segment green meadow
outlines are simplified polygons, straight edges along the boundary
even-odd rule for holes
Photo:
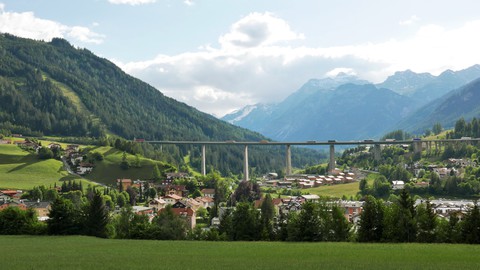
[[[0,145],[0,189],[19,189],[26,190],[34,188],[32,187],[43,185],[47,187],[54,186],[55,182],[59,187],[63,181],[73,180],[82,182],[85,189],[89,184],[96,185],[90,181],[70,174],[63,168],[63,162],[54,159],[44,160],[38,159],[36,155],[23,150],[15,145]]]
[[[82,181],[85,187],[92,183],[91,181],[108,184],[114,184],[116,179],[120,178],[141,179],[149,179],[153,177],[153,166],[157,163],[160,169],[164,163],[141,157],[138,158],[138,163],[135,156],[128,154],[127,159],[132,166],[126,170],[119,167],[122,160],[123,152],[111,147],[80,146],[82,148],[87,147],[96,152],[102,153],[105,158],[101,161],[96,161],[94,171],[83,178],[69,174],[63,167],[62,162],[54,159],[44,160],[40,160],[36,155],[23,150],[15,145],[0,145],[0,188],[23,189],[30,189],[35,186],[44,185],[47,187],[52,186],[56,183],[60,186],[62,181],[74,180],[78,181]],[[47,145],[52,141],[41,141],[43,145]],[[61,146],[65,148],[66,144],[64,142]]]
[[[123,240],[116,240],[77,236],[0,236],[0,259],[3,269],[183,269],[226,269],[230,270],[241,269],[379,269],[429,269],[433,270],[450,269],[479,269],[480,265],[478,258],[480,246],[470,245],[426,244],[371,244],[349,243],[295,243],[273,242],[217,242],[181,241]]]
[[[115,184],[115,180],[123,178],[134,179],[151,179],[153,176],[153,170],[155,163],[161,169],[164,163],[146,158],[142,157],[139,157],[139,167],[136,167],[136,157],[133,155],[127,154],[127,159],[130,164],[130,168],[125,170],[120,167],[121,161],[122,163],[123,152],[114,148],[105,146],[106,147],[92,147],[91,151],[98,152],[104,155],[104,160],[97,162],[96,161],[94,171],[84,177],[93,181],[108,184]]]
[[[64,170],[62,162],[54,159],[46,160],[39,160],[36,155],[31,154],[14,145],[0,145],[0,188],[26,189],[30,189],[35,186],[44,185],[48,187],[53,186],[55,182],[59,185],[61,185],[60,181],[71,180],[78,180],[81,178],[69,175],[67,171]]]
[[[327,185],[314,188],[304,189],[300,190],[304,193],[316,194],[320,196],[325,196],[337,198],[342,198],[343,194],[349,198],[352,196],[354,199],[359,191],[359,182],[353,182],[351,183],[331,185]],[[374,181],[374,175],[367,177],[367,184],[372,185]]]

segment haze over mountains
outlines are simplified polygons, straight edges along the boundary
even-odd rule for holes
[[[411,132],[422,133],[436,122],[440,122],[445,127],[451,126],[460,117],[470,118],[479,116],[480,100],[477,94],[480,90],[479,82],[469,83],[480,76],[480,65],[475,65],[469,68],[458,71],[448,70],[437,76],[426,73],[416,73],[409,70],[398,72],[387,78],[384,82],[375,85],[351,75],[341,73],[334,78],[318,79],[310,80],[294,93],[278,104],[258,104],[246,107],[236,112],[226,115],[222,119],[231,123],[256,131],[274,139],[283,141],[294,140],[326,140],[330,139],[345,140],[352,140],[370,138],[378,138],[389,131],[401,128]]]

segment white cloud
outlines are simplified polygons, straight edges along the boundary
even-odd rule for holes
[[[415,15],[412,16],[408,19],[401,21],[399,21],[399,25],[410,25],[414,24],[421,19]]]
[[[85,43],[91,43],[98,44],[102,43],[105,36],[91,31],[91,30],[85,27],[75,26],[74,27],[70,27],[68,32],[67,30],[66,34],[67,36]]]
[[[298,34],[292,31],[286,21],[275,16],[271,13],[265,12],[267,13],[252,13],[232,25],[230,32],[219,38],[219,43],[224,47],[237,47],[250,48],[260,46],[272,45],[284,41],[289,41],[304,38],[303,34]]]
[[[155,0],[108,0],[109,3],[116,4],[125,4],[134,6],[138,5],[147,4],[155,3],[157,1]]]
[[[184,3],[185,4],[188,6],[192,6],[196,4],[195,3],[193,0],[185,0]]]
[[[3,13],[4,12],[5,4],[4,3],[0,3],[0,13]]]
[[[327,77],[335,77],[340,74],[343,73],[349,75],[354,75],[356,76],[357,74],[355,70],[351,68],[345,68],[341,67],[339,68],[335,68],[329,71],[324,75]]]
[[[71,38],[75,41],[79,41],[85,43],[92,43],[97,44],[102,43],[105,36],[94,32],[85,27],[79,26],[67,26],[54,21],[37,18],[33,12],[22,12],[24,13],[8,12],[4,12],[4,6],[0,6],[0,32],[8,33],[22,37],[40,40],[50,40],[55,37],[67,37]]]

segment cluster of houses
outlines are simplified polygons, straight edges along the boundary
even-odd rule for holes
[[[314,194],[310,195],[290,196],[286,198],[273,198],[272,201],[277,215],[281,214],[286,215],[290,212],[295,211],[299,211],[302,209],[302,205],[306,202],[320,202],[320,197]],[[328,203],[335,204],[344,210],[344,215],[346,219],[353,223],[358,222],[362,211],[363,203],[362,201],[356,201],[341,200],[337,201],[332,201]],[[260,209],[264,199],[262,199],[255,201],[255,207]]]
[[[117,179],[117,184],[120,189],[125,190],[131,187],[135,187],[145,192],[145,188],[153,187],[164,191],[165,195],[150,199],[147,205],[143,206],[134,206],[133,211],[138,214],[148,215],[150,219],[152,219],[163,211],[167,205],[171,205],[173,213],[185,219],[186,222],[189,228],[193,229],[196,225],[197,215],[197,211],[202,207],[206,209],[209,209],[214,206],[215,189],[202,189],[201,192],[204,196],[193,198],[188,198],[188,192],[184,185],[173,185],[173,183],[168,180],[157,185],[146,181],[126,179]]]
[[[326,185],[331,185],[347,183],[356,182],[356,175],[352,172],[343,172],[337,169],[328,175],[319,175],[301,174],[291,175],[285,176],[283,180],[274,179],[277,174],[271,174],[267,175],[265,180],[262,184],[265,186],[274,187],[278,187],[291,188],[293,184],[302,189],[311,188]]]
[[[458,176],[460,173],[460,169],[470,166],[473,167],[479,166],[475,160],[467,159],[460,159],[450,158],[446,161],[447,165],[445,166],[441,166],[436,164],[432,164],[425,166],[421,163],[417,162],[414,164],[412,169],[415,176],[419,178],[419,176],[423,170],[437,173],[441,179],[443,179],[449,176]]]
[[[454,200],[437,199],[433,200],[429,200],[433,211],[439,218],[449,219],[452,214],[456,215],[461,221],[465,215],[468,211],[470,209],[474,206],[474,201],[466,200]],[[416,206],[422,203],[426,203],[424,199],[417,199],[415,202],[415,206]]]
[[[75,172],[76,173],[80,175],[85,175],[89,173],[93,170],[94,166],[94,164],[86,162],[84,162],[84,155],[80,152],[79,145],[75,144],[70,144],[72,145],[67,145],[65,150],[64,151],[64,156],[70,166],[76,169]]]
[[[47,220],[51,207],[51,202],[45,201],[32,201],[21,199],[23,192],[20,190],[0,190],[0,211],[1,211],[8,207],[17,207],[23,210],[30,208],[36,211],[38,219],[42,221]]]

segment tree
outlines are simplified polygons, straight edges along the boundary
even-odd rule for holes
[[[136,154],[135,157],[135,161],[134,166],[137,168],[141,168],[141,162],[139,154]]]
[[[36,234],[34,229],[38,222],[36,215],[36,212],[32,209],[23,210],[17,207],[8,207],[0,211],[0,234],[8,235],[29,234]]]
[[[442,131],[442,125],[438,122],[434,124],[432,130],[432,132],[435,134],[433,135],[437,135],[441,133]]]
[[[259,240],[260,236],[260,226],[259,213],[250,203],[246,202],[238,203],[232,217],[232,224],[233,240],[239,240],[250,241]]]
[[[275,210],[271,196],[269,193],[267,193],[261,205],[261,236],[262,240],[273,240],[274,238],[273,224],[275,215]]]
[[[55,189],[49,189],[45,192],[44,197],[44,199],[47,201],[54,201],[59,195],[58,196],[58,191]]]
[[[44,147],[39,148],[38,153],[38,155],[39,159],[50,159],[54,157],[53,151],[48,148],[43,146]]]
[[[120,164],[120,167],[125,170],[129,169],[130,165],[128,161],[126,152],[124,151],[122,156],[122,160]]]
[[[358,229],[358,240],[361,242],[378,242],[382,239],[383,231],[383,221],[384,211],[383,206],[380,201],[376,200],[374,197],[369,195],[370,196],[366,196],[362,211]]]
[[[117,203],[119,206],[120,207],[125,207],[127,204],[127,200],[125,196],[122,191],[122,193],[120,193],[117,197]]]
[[[186,235],[187,227],[186,221],[174,213],[170,204],[167,207],[163,209],[158,216],[154,218],[152,222],[151,235],[153,239],[164,240],[180,240],[185,239]]]
[[[85,232],[87,235],[99,237],[104,238],[108,237],[107,225],[109,221],[108,210],[105,205],[102,195],[97,191],[94,195],[92,200],[89,204],[86,210],[85,215]]]
[[[134,187],[128,186],[126,192],[129,196],[129,202],[132,206],[136,205],[137,198],[139,193],[138,190],[138,188]]]
[[[362,195],[366,195],[368,192],[368,183],[366,179],[364,177],[362,180],[361,178],[359,185],[359,189]]]
[[[448,243],[457,243],[461,242],[461,235],[462,231],[460,226],[462,225],[459,221],[459,219],[457,215],[457,213],[453,212],[454,213],[450,213],[450,216],[448,221],[443,219],[438,219],[438,228],[436,237],[437,242]]]
[[[41,188],[39,187],[34,187],[30,192],[30,199],[35,201],[38,200],[42,201],[43,199],[43,193]]]
[[[417,234],[417,242],[423,242],[430,243],[434,242],[436,237],[437,219],[435,214],[429,201],[427,200],[425,204],[421,204],[417,206],[416,217],[417,227],[418,225]]]
[[[231,209],[232,208],[227,208],[226,210],[220,218],[219,231],[219,233],[229,240],[234,240],[233,237],[233,213]]]
[[[162,176],[157,164],[155,164],[153,168],[153,171],[152,176],[155,181],[159,181],[160,180]]]
[[[398,242],[412,242],[416,240],[416,226],[415,213],[414,202],[406,190],[402,190],[399,197],[398,201],[387,208],[384,221],[385,222],[384,235],[385,240],[389,241]]]
[[[351,230],[351,225],[349,221],[345,218],[343,209],[336,205],[330,207],[326,207],[326,211],[327,215],[326,220],[328,231],[327,241],[346,241],[350,238]]]
[[[318,205],[314,203],[310,202],[305,202],[302,207],[302,209],[299,214],[294,214],[289,217],[287,228],[288,232],[288,241],[318,241],[322,240],[321,229],[321,221],[319,215]]]
[[[232,196],[232,201],[234,204],[238,202],[252,202],[261,198],[261,193],[259,185],[250,181],[245,181],[245,180],[241,182],[240,182],[237,188]]]
[[[391,186],[385,176],[381,175],[377,177],[376,177],[374,181],[373,188],[372,190],[376,197],[387,197],[390,193]]]
[[[480,211],[476,200],[473,207],[467,212],[467,213],[462,224],[461,232],[462,238],[465,243],[472,244],[479,244],[480,242]]]
[[[70,200],[65,199],[61,197],[57,197],[55,201],[51,204],[51,208],[49,214],[48,213],[49,218],[47,221],[47,229],[49,234],[58,235],[72,235],[81,233],[82,226],[80,212],[76,210],[73,204]]]

